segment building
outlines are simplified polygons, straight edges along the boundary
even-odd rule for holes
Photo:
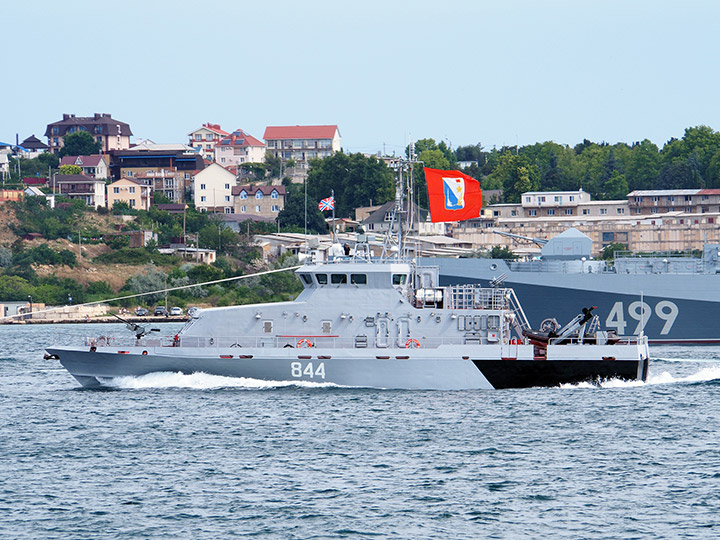
[[[55,182],[60,195],[64,196],[71,199],[79,199],[84,201],[88,206],[95,207],[106,207],[105,185],[105,181],[86,176],[82,175],[56,175]]]
[[[129,124],[113,119],[109,113],[95,113],[93,117],[77,117],[73,114],[63,114],[63,120],[48,124],[45,134],[51,151],[57,154],[63,145],[63,137],[68,134],[74,133],[78,131],[88,131],[101,145],[101,150],[106,153],[111,150],[121,150],[130,148],[130,137],[132,133]]]
[[[215,144],[214,151],[214,161],[224,167],[237,166],[246,163],[264,163],[265,159],[265,144],[254,137],[239,129],[225,137]]]
[[[265,131],[264,136],[266,151],[282,159],[284,163],[292,159],[295,163],[295,167],[290,173],[294,180],[302,180],[307,176],[308,164],[309,159],[328,157],[341,150],[341,136],[337,125],[301,126],[268,126]]]
[[[171,151],[134,149],[111,152],[111,176],[115,179],[130,178],[151,187],[152,192],[160,192],[173,202],[180,203],[185,202],[186,192],[190,187],[191,181],[194,174],[205,167],[204,161],[200,154],[194,151],[188,152],[180,150]]]
[[[490,205],[486,207],[491,213],[492,218],[501,219],[531,219],[551,217],[583,217],[590,218],[598,216],[621,216],[630,214],[627,200],[607,201],[592,201],[589,193],[580,190],[576,191],[552,192],[528,192],[521,194],[521,203],[507,203]]]
[[[236,184],[236,180],[235,175],[216,163],[211,163],[210,165],[195,175],[192,181],[193,185],[193,199],[197,210],[202,212],[223,213],[230,214],[234,212],[232,197],[232,189]]]
[[[232,190],[234,209],[235,214],[272,219],[276,219],[279,212],[283,210],[286,194],[285,186],[240,185],[242,186],[235,186]]]
[[[205,123],[201,127],[187,134],[190,138],[188,145],[200,151],[204,159],[211,161],[214,159],[214,149],[217,142],[230,135],[227,131],[222,130],[219,124]]]
[[[701,214],[713,212],[720,212],[720,189],[683,189],[679,190],[642,190],[634,191],[628,194],[628,201],[632,215],[650,215],[676,211],[687,213]]]
[[[109,167],[105,156],[97,154],[99,155],[77,156],[66,156],[62,158],[59,164],[60,166],[69,165],[78,166],[82,168],[82,174],[93,177],[97,179],[108,179]]]
[[[33,134],[22,142],[19,146],[19,155],[24,158],[29,159],[37,158],[40,155],[49,151],[49,146],[45,144]]]
[[[152,197],[152,191],[150,186],[130,178],[122,178],[107,186],[107,208],[112,209],[117,202],[124,202],[132,209],[149,210]]]

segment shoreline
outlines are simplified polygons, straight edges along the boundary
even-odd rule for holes
[[[63,319],[24,319],[16,320],[12,319],[0,322],[0,324],[8,325],[59,324],[81,324],[104,323],[114,323],[123,324],[123,322],[114,317],[102,316],[104,317],[94,317],[86,320],[85,318]],[[172,317],[156,316],[139,317],[133,316],[127,316],[122,318],[127,322],[136,323],[158,323],[187,322],[190,318],[186,316],[176,316]]]

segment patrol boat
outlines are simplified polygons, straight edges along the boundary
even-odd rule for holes
[[[47,348],[47,357],[57,359],[84,387],[100,386],[117,377],[140,376],[154,372],[206,373],[215,375],[275,381],[306,381],[344,386],[398,389],[485,389],[559,385],[613,378],[646,379],[649,360],[648,342],[644,336],[624,338],[599,330],[597,317],[588,309],[562,328],[547,320],[546,327],[532,332],[512,289],[471,285],[439,286],[438,267],[420,266],[402,254],[402,180],[398,181],[396,202],[384,256],[375,260],[361,242],[352,257],[341,255],[317,262],[311,260],[295,270],[305,288],[294,301],[203,309],[194,314],[178,334],[170,338],[157,338],[147,329],[133,324],[134,336],[87,340],[81,347],[56,346]]]

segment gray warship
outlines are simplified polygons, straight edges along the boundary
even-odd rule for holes
[[[720,342],[720,244],[705,244],[701,258],[663,252],[642,257],[618,253],[611,262],[591,259],[592,239],[572,227],[548,241],[531,239],[542,244],[540,260],[513,262],[500,259],[465,258],[437,258],[420,260],[423,264],[432,263],[440,268],[440,283],[445,285],[474,283],[479,284],[501,283],[514,289],[531,324],[538,324],[549,316],[562,320],[573,315],[575,302],[596,306],[604,327],[620,334],[645,334],[652,343],[712,344]]]
[[[532,330],[512,289],[465,284],[440,286],[437,266],[421,265],[406,256],[402,240],[403,182],[399,173],[395,207],[383,257],[374,259],[361,241],[351,257],[341,253],[322,261],[313,258],[295,270],[305,288],[294,301],[203,309],[196,313],[175,337],[157,338],[146,328],[130,323],[131,335],[88,339],[78,347],[50,346],[45,357],[57,360],[85,387],[103,386],[117,377],[140,376],[155,372],[207,373],[215,375],[271,381],[303,381],[353,387],[400,389],[492,389],[558,385],[613,378],[646,379],[650,360],[646,336],[624,337],[602,330],[591,306],[575,316],[564,326],[551,324]]]

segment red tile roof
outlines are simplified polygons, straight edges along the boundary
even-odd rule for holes
[[[319,126],[267,126],[265,132],[263,139],[268,140],[295,139],[332,139],[338,130],[337,125],[323,125]]]
[[[238,147],[261,146],[265,146],[265,144],[242,130],[238,129],[221,140],[216,146],[233,146]]]
[[[700,195],[720,195],[720,189],[700,189],[697,194]]]
[[[215,133],[220,135],[225,136],[229,135],[226,131],[222,130],[219,124],[205,123],[201,126],[202,127],[190,133],[194,133],[194,132],[199,130],[200,129],[205,128]]]

